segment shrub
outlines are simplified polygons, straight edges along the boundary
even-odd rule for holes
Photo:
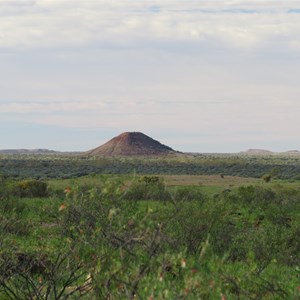
[[[266,204],[271,204],[276,202],[277,200],[276,193],[272,190],[268,188],[264,188],[259,186],[243,186],[238,189],[238,190],[237,194],[239,201],[245,204],[252,204],[252,205],[260,207]]]
[[[11,215],[15,213],[18,215],[22,213],[24,211],[25,207],[25,203],[21,201],[21,200],[14,197],[12,198],[2,198],[0,201],[0,213],[2,213],[6,215]]]
[[[272,177],[270,174],[266,174],[262,176],[263,181],[267,183],[271,181]]]
[[[6,179],[1,185],[0,190],[0,196],[5,197],[15,196],[20,197],[44,197],[48,196],[48,186],[46,182],[38,180],[29,180],[15,181],[10,179]]]
[[[181,188],[178,188],[174,191],[171,194],[174,201],[194,201],[192,200],[199,201],[204,201],[206,198],[204,194],[198,190],[190,188],[191,187],[185,187]]]
[[[24,180],[13,184],[12,189],[14,190],[12,191],[16,196],[25,197],[46,197],[48,194],[48,188],[47,183],[37,180]]]
[[[133,182],[127,190],[124,196],[125,199],[132,200],[156,200],[161,201],[170,200],[170,195],[168,191],[167,191],[162,179],[156,176],[145,176],[138,179],[139,180],[134,180]]]

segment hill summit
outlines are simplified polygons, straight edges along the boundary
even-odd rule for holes
[[[111,156],[142,156],[161,155],[165,155],[169,154],[176,153],[173,149],[169,147],[164,145],[148,136],[140,132],[125,132],[113,138],[106,143],[101,146],[91,150],[86,153],[88,155]]]

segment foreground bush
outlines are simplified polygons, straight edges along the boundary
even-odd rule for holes
[[[124,195],[125,199],[132,200],[149,200],[166,201],[170,200],[170,195],[168,191],[167,191],[162,179],[156,176],[144,176],[134,180],[126,191],[126,194]]]
[[[36,180],[22,180],[24,181],[17,182],[15,185],[13,193],[20,196],[21,197],[45,197],[48,195],[47,190],[47,183],[42,181]]]
[[[65,189],[65,196],[53,199],[58,206],[51,212],[52,224],[45,223],[41,232],[47,234],[47,239],[52,239],[52,243],[45,247],[43,242],[35,247],[24,248],[20,242],[16,243],[18,235],[7,226],[7,211],[1,211],[0,226],[0,299],[201,299],[299,299],[299,211],[299,191],[279,187],[274,190],[252,187],[245,187],[235,191],[225,191],[213,197],[205,197],[200,193],[186,188],[169,192],[160,179],[138,179],[129,186],[112,180],[103,181],[100,187],[81,187],[69,186]],[[31,231],[27,233],[27,238],[41,237],[32,226]],[[162,204],[158,190],[168,195]]]
[[[18,197],[44,197],[48,196],[48,187],[47,183],[39,180],[29,180],[15,181],[10,179],[6,179],[8,180],[3,181],[0,187],[0,196],[5,197],[9,197],[13,196]]]

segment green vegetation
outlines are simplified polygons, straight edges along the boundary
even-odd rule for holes
[[[90,174],[131,174],[133,173],[145,175],[165,174],[190,175],[210,175],[217,174],[225,178],[228,176],[234,176],[260,178],[265,175],[270,177],[270,181],[277,178],[282,179],[299,180],[300,172],[300,155],[288,155],[284,156],[276,155],[263,156],[222,154],[205,154],[197,156],[191,156],[183,155],[160,157],[94,157],[50,155],[0,155],[0,172],[4,175],[17,178],[33,178],[37,179],[62,178],[71,178],[84,176]]]
[[[300,190],[297,182],[291,184],[278,179],[266,184],[262,179],[231,179],[223,172],[224,176],[179,176],[93,175],[76,179],[44,181],[1,177],[0,200],[0,299],[196,299],[300,299],[299,276],[300,272]]]

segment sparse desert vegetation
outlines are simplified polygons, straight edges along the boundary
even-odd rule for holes
[[[204,154],[195,156],[191,155],[151,156],[134,156],[122,157],[71,155],[24,155],[2,154],[0,157],[0,169],[2,174],[17,178],[33,178],[38,179],[61,178],[68,178],[84,176],[92,173],[97,174],[144,174],[153,175],[157,174],[166,175],[217,175],[221,177],[234,176],[252,178],[261,178],[265,175],[270,175],[272,179],[280,178],[278,179],[299,180],[300,168],[300,155],[278,155],[262,156],[230,154]]]

